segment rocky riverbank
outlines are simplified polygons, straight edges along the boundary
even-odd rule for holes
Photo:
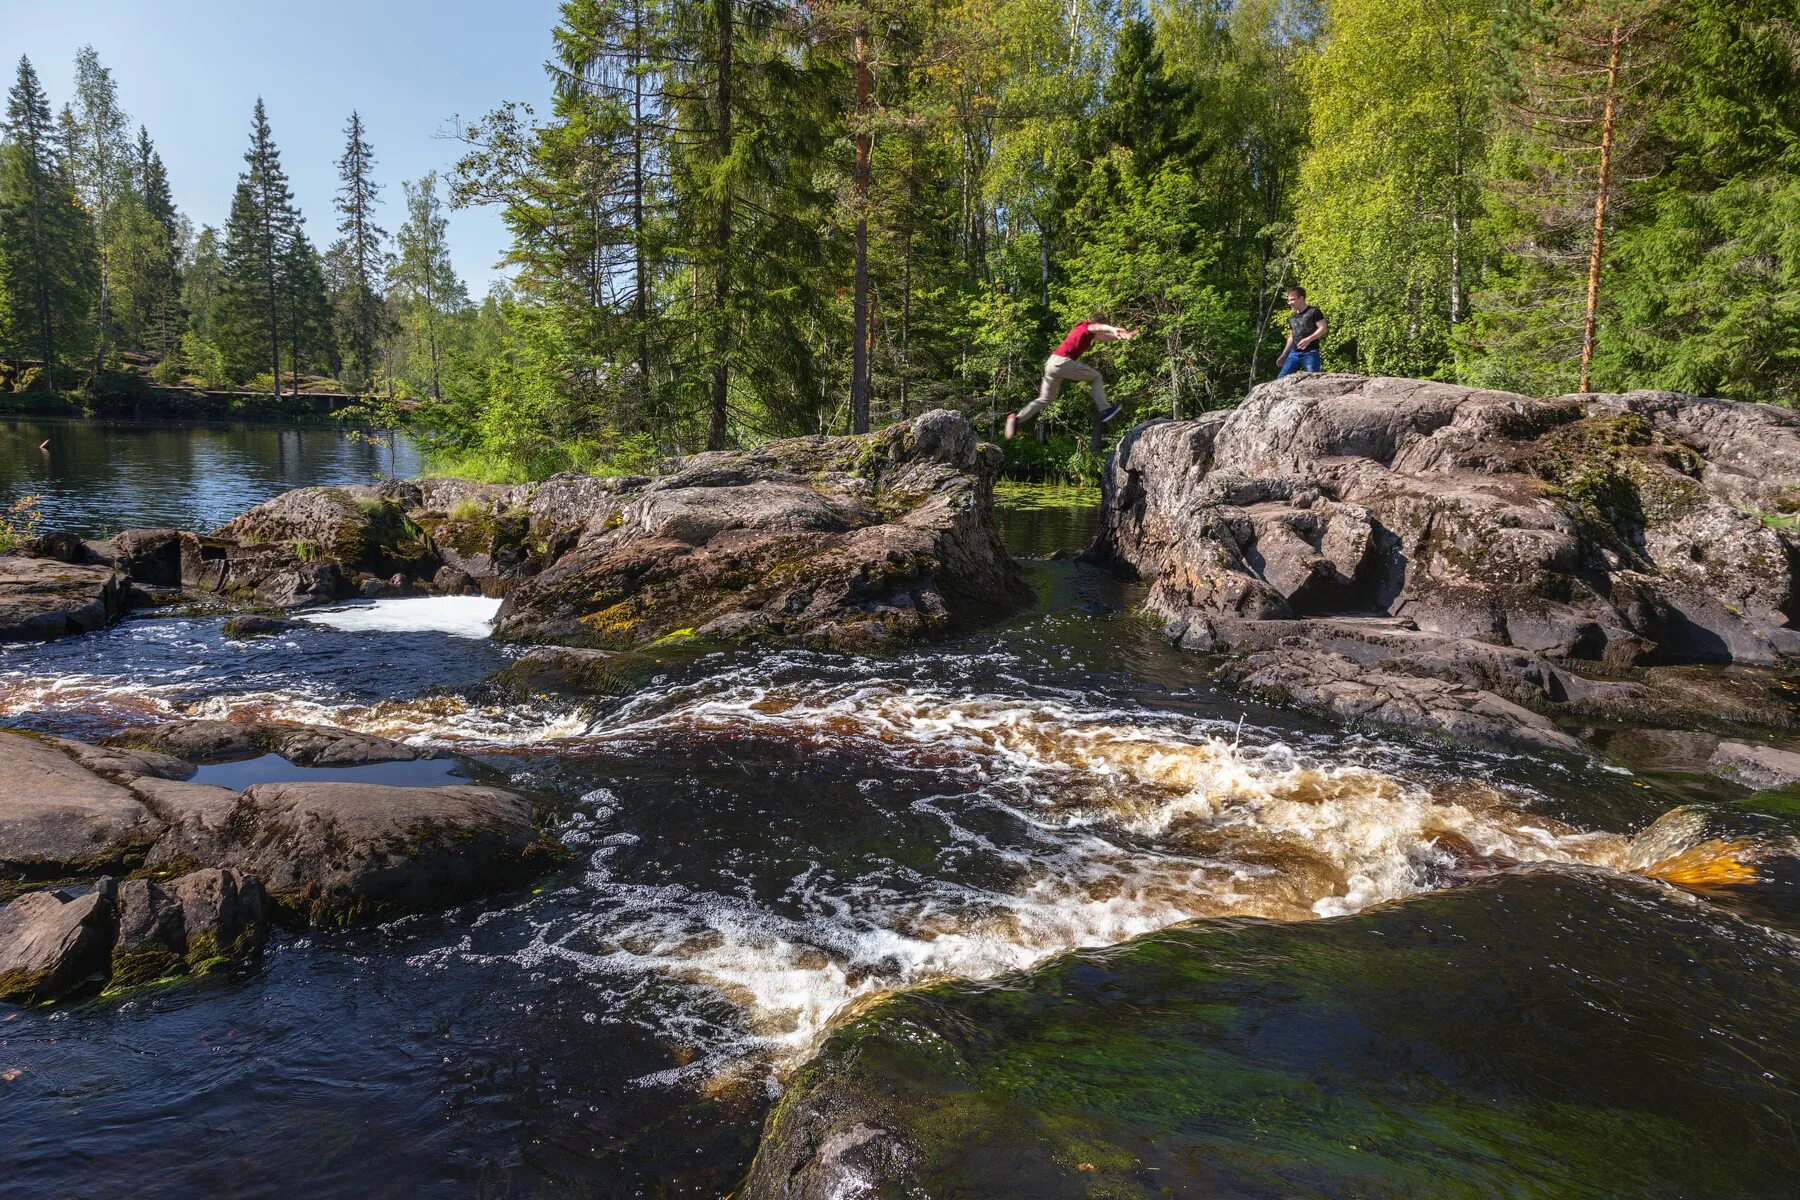
[[[132,529],[100,543],[59,536],[38,539],[28,554],[0,558],[0,640],[35,640],[98,628],[135,606],[182,599],[247,611],[286,610],[343,599],[414,593],[479,593],[506,598],[495,631],[504,639],[616,650],[686,639],[772,641],[855,648],[925,637],[960,622],[1009,613],[1029,603],[1030,593],[993,528],[992,495],[1001,457],[958,415],[940,410],[865,437],[793,439],[747,451],[695,454],[657,478],[560,476],[538,485],[501,486],[434,479],[362,487],[297,489],[252,509],[211,533]]]
[[[195,764],[280,751],[294,763],[344,765],[412,759],[421,752],[377,737],[317,727],[185,721],[123,732],[99,744],[0,732],[0,894],[13,898],[0,912],[0,998],[43,1002],[95,986],[123,986],[254,958],[270,918],[292,924],[342,925],[440,907],[522,880],[535,869],[559,861],[560,847],[540,830],[535,802],[512,789],[466,785],[399,787],[356,782],[264,783],[240,791],[194,782]]]
[[[1582,719],[1712,727],[1795,727],[1794,691],[1782,675],[1800,660],[1800,416],[1777,408],[1661,393],[1573,396],[1547,400],[1421,381],[1307,374],[1261,386],[1236,410],[1143,425],[1126,435],[1106,468],[1102,531],[1087,556],[1147,581],[1146,605],[1180,646],[1229,656],[1220,673],[1241,686],[1338,717],[1496,744],[1579,753],[1582,747],[1556,724]],[[1696,663],[1771,668],[1700,686],[1670,667]]]

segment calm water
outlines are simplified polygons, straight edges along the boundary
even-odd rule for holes
[[[943,978],[994,980],[1072,948],[1104,946],[1195,918],[1275,921],[1233,1002],[1283,1018],[1261,1041],[1351,1128],[1358,1110],[1399,1121],[1399,1097],[1457,1091],[1456,1119],[1521,1162],[1513,1183],[1491,1156],[1415,1157],[1314,1165],[1307,1195],[1555,1194],[1556,1123],[1508,1116],[1561,1112],[1574,1127],[1680,1139],[1687,1182],[1718,1172],[1717,1196],[1780,1195],[1723,1131],[1791,1129],[1799,1118],[1789,1050],[1756,1044],[1759,1027],[1786,1041],[1797,1023],[1794,887],[1778,850],[1790,829],[1733,802],[1741,793],[1588,768],[1350,734],[1213,689],[1204,659],[1174,651],[1131,608],[1133,593],[1087,567],[1040,558],[1085,541],[1094,516],[1084,501],[1047,512],[1010,497],[1004,523],[1041,593],[1038,611],[922,651],[872,658],[798,651],[748,651],[669,659],[644,689],[622,700],[553,695],[519,703],[483,683],[512,652],[470,633],[470,616],[400,600],[254,642],[223,639],[218,619],[143,615],[98,635],[0,651],[0,723],[89,736],[165,715],[262,715],[336,723],[451,750],[557,800],[577,864],[518,893],[352,933],[275,934],[259,970],[57,1010],[0,1013],[0,1164],[10,1196],[723,1196],[742,1177],[772,1098],[842,1014],[895,989]],[[1696,793],[1710,822],[1771,856],[1763,883],[1707,896],[1638,878],[1658,855],[1628,837]],[[1359,930],[1453,948],[1456,984],[1423,1007],[1406,971],[1366,971],[1343,1004],[1328,1003],[1343,974],[1305,930]],[[1516,888],[1460,888],[1431,840],[1449,832],[1484,852],[1549,865]],[[1608,1142],[1589,1138],[1582,1170],[1606,1169]],[[1297,986],[1318,997],[1315,1020],[1282,999]],[[67,512],[89,528],[149,518]],[[1684,1099],[1635,1109],[1620,1099],[1639,1091]],[[1603,1009],[1612,979],[1632,987],[1610,1018]],[[1556,886],[1582,872],[1632,886]],[[1642,1181],[1642,1163],[1619,1152],[1619,1179]],[[1654,988],[1636,985],[1633,963],[1656,963]],[[281,770],[261,760],[239,768],[248,780]],[[1572,1040],[1608,1051],[1571,1057]]]
[[[416,477],[422,466],[417,449],[405,436],[382,431],[356,432],[336,428],[241,424],[198,425],[129,421],[85,421],[0,417],[0,508],[25,495],[38,496],[43,530],[66,530],[86,536],[105,537],[129,527],[174,527],[209,531],[250,507],[295,486],[367,484],[383,477]]]

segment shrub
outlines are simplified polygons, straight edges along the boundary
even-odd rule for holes
[[[39,497],[31,495],[18,497],[6,510],[0,510],[0,554],[9,553],[35,536],[42,517]]]

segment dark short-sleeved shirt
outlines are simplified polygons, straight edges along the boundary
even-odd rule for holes
[[[1324,315],[1316,306],[1308,305],[1298,312],[1291,312],[1289,317],[1291,334],[1296,346],[1304,339],[1312,335],[1324,320]],[[1317,349],[1319,344],[1315,343],[1307,349]]]

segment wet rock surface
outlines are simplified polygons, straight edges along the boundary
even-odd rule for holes
[[[194,769],[179,757],[143,748],[140,735],[112,747],[0,732],[0,894],[26,901],[0,945],[0,957],[16,975],[7,995],[50,1000],[97,972],[122,985],[244,960],[259,950],[270,919],[336,924],[447,905],[513,882],[558,858],[558,846],[537,830],[534,802],[509,789],[477,786],[384,786],[346,780],[259,784],[240,791],[185,781]],[[268,727],[288,752],[326,766],[410,758],[411,749],[377,738],[318,727]],[[180,722],[150,729],[160,744],[199,759],[244,748],[261,755],[268,743],[245,743],[238,733],[264,728],[223,722]],[[103,902],[68,911],[53,893],[29,891],[47,880],[95,887]],[[105,953],[93,960],[90,932],[105,925]],[[134,873],[116,887],[102,873]]]
[[[140,803],[129,787],[113,782],[86,768],[51,742],[0,731],[0,886],[16,889],[23,880],[65,878],[137,867],[164,828],[161,822]]]
[[[1740,742],[1724,741],[1715,749],[1709,760],[1709,771],[1718,776],[1757,790],[1789,788],[1800,784],[1800,752],[1764,745],[1753,745]]]
[[[1566,737],[1519,709],[1587,715],[1667,715],[1683,709],[1679,688],[1658,687],[1651,670],[1682,662],[1772,666],[1800,657],[1800,537],[1790,526],[1800,503],[1800,417],[1765,406],[1649,392],[1540,399],[1421,381],[1326,375],[1294,377],[1259,387],[1239,409],[1182,422],[1152,422],[1130,431],[1106,467],[1102,529],[1087,556],[1147,580],[1147,608],[1167,622],[1170,637],[1189,648],[1254,655],[1227,670],[1231,678],[1342,717],[1515,745],[1570,750]],[[1791,699],[1767,714],[1749,723],[1790,724]],[[1619,675],[1618,685],[1582,682],[1577,672]]]

